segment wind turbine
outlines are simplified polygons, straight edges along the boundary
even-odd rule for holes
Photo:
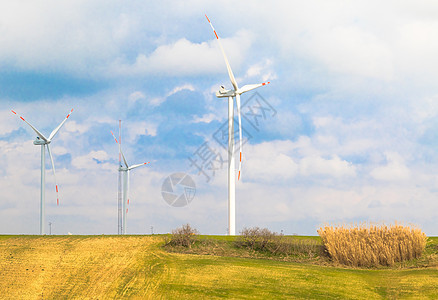
[[[126,160],[121,148],[121,133],[120,135],[121,127],[121,121],[119,121],[119,142],[111,130],[111,133],[114,138],[115,142],[119,145],[119,178],[122,177],[123,186],[122,199],[123,197],[122,205],[122,209],[123,213],[122,220],[123,223],[121,233],[126,235],[126,228],[127,214],[128,210],[127,205],[129,205],[129,172],[133,169],[149,164],[150,162],[143,163],[130,166],[129,165]],[[121,163],[123,158],[123,164]]]
[[[45,234],[45,171],[45,151],[46,145],[50,158],[55,182],[57,198],[57,205],[59,205],[58,185],[57,185],[55,168],[53,158],[50,149],[49,145],[52,141],[52,140],[70,116],[74,109],[71,110],[64,120],[52,131],[48,138],[47,138],[39,131],[22,117],[17,114],[14,110],[10,110],[34,130],[37,135],[36,139],[33,143],[41,146],[41,182],[40,205],[40,235]]]
[[[255,84],[244,85],[243,87],[239,88],[229,63],[228,60],[217,33],[207,15],[205,15],[215,35],[218,42],[225,61],[228,73],[233,89],[227,91],[224,86],[221,86],[218,92],[216,92],[216,97],[221,98],[228,97],[228,231],[229,235],[235,235],[235,178],[236,177],[235,170],[234,135],[234,98],[236,99],[238,119],[239,123],[239,148],[240,152],[238,174],[238,180],[240,180],[242,160],[242,135],[241,124],[240,101],[240,95],[254,89],[270,83],[270,82]]]

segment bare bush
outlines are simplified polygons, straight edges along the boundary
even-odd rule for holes
[[[254,228],[245,228],[241,231],[241,235],[237,239],[235,245],[241,248],[246,248],[255,251],[263,251],[275,255],[285,256],[296,255],[304,255],[313,257],[317,254],[321,253],[321,245],[316,241],[308,239],[298,239],[290,237],[286,237],[282,234],[272,232],[266,228],[252,227]]]
[[[193,228],[188,224],[186,224],[174,230],[172,230],[172,235],[171,233],[170,241],[166,244],[169,244],[173,246],[181,246],[191,248],[191,247],[197,240],[197,235],[199,235],[199,231]]]
[[[245,228],[241,231],[241,235],[237,239],[236,245],[240,247],[244,247],[248,248],[252,250],[265,250],[269,243],[272,243],[277,235],[276,233],[270,231],[266,228],[252,227],[254,228]]]
[[[319,229],[318,232],[322,239],[325,248],[332,260],[339,263],[351,266],[360,266],[369,267],[381,265],[386,266],[391,266],[395,263],[417,258],[419,258],[425,249],[427,237],[420,229],[413,227],[398,225],[364,225],[347,227],[341,226],[325,226]]]

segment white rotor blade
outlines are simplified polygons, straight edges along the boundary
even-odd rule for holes
[[[120,148],[120,152],[122,156],[123,160],[125,164],[126,168],[129,168],[129,166],[122,151],[121,150]]]
[[[229,63],[223,47],[221,43],[217,33],[214,28],[211,22],[207,16],[208,15],[205,15],[210,25],[213,30],[216,37],[220,46],[222,53],[224,57],[228,72],[230,80],[233,86],[235,91],[239,90],[238,89],[238,86],[236,81]]]
[[[145,163],[134,165],[128,168],[128,170],[131,170],[135,168],[149,164],[151,162],[147,162]]]
[[[51,140],[57,133],[63,125],[67,120],[73,111],[73,110],[72,108],[70,112],[66,117],[52,132],[49,137],[49,140]]]
[[[117,139],[113,133],[114,132],[110,131],[116,143],[119,144],[118,140]]]
[[[21,116],[16,113],[15,111],[11,110],[15,115],[19,116],[19,118],[29,125],[37,134],[38,136],[46,142],[49,140],[33,126],[28,122]]]
[[[242,133],[241,122],[240,103],[240,94],[236,94],[237,111],[238,115],[239,129],[239,146],[240,156],[238,174],[238,180],[240,180],[241,169],[242,161]]]
[[[245,85],[236,92],[239,94],[241,94],[249,91],[262,86],[269,84],[271,82],[264,82],[266,83],[254,84]]]
[[[54,162],[50,149],[49,144],[47,144],[47,149],[51,160],[52,168],[55,180],[56,191],[57,197],[57,205],[59,205],[59,200],[58,187],[56,177],[55,167]]]
[[[115,141],[119,146],[119,152],[121,155],[125,164],[126,168],[129,168],[128,164],[125,158],[121,149],[121,146],[119,142],[111,130],[111,133]]]

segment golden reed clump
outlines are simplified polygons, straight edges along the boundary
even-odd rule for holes
[[[332,226],[326,225],[318,229],[318,233],[322,239],[324,247],[333,261],[349,266],[372,267],[380,265],[387,266],[391,266],[395,263],[404,261],[420,257],[426,246],[427,236],[418,228],[411,226],[404,226],[397,224],[391,225],[380,225],[366,224],[351,226]]]

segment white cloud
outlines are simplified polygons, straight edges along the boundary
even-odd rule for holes
[[[82,123],[80,125],[77,121],[73,120],[69,120],[65,123],[64,128],[64,130],[70,133],[73,133],[82,134],[88,131],[91,125]]]
[[[185,85],[177,86],[171,91],[167,94],[167,98],[168,97],[177,93],[184,90],[193,91],[195,91],[195,88],[190,84],[183,84]]]
[[[249,67],[246,72],[244,77],[245,79],[250,78],[255,78],[253,77],[261,78],[262,83],[263,82],[270,81],[277,79],[277,74],[276,74],[272,65],[273,62],[272,59],[267,59],[262,62],[257,63]]]
[[[68,154],[69,152],[65,147],[59,146],[55,146],[52,148],[51,146],[52,155],[61,155]],[[55,158],[54,158],[55,160],[57,159]]]
[[[216,40],[212,40],[209,42],[193,43],[183,37],[172,44],[162,45],[156,48],[150,55],[142,54],[138,55],[134,64],[127,64],[123,62],[116,62],[112,67],[114,71],[119,74],[129,75],[142,74],[152,74],[180,76],[206,74],[222,72],[226,72],[220,49]],[[230,62],[235,69],[239,68],[252,42],[252,35],[249,31],[239,30],[233,38],[223,38],[222,42]]]
[[[92,3],[88,1],[26,1],[21,3],[4,2],[0,3],[0,30],[1,34],[0,65],[13,65],[24,70],[48,70],[63,71],[67,70],[74,73],[92,71],[91,67],[106,61],[117,53],[118,46],[113,39],[113,31],[120,32],[118,22],[125,26],[123,20],[118,19],[118,12],[109,8],[115,8],[114,4],[105,7],[101,1],[96,1]]]
[[[329,159],[325,159],[321,157],[317,156],[312,156],[301,159],[299,163],[300,173],[305,176],[320,175],[324,175],[337,178],[344,177],[344,176],[351,177],[356,177],[356,170],[355,166],[351,163],[341,159],[336,155]]]
[[[92,151],[85,155],[79,156],[73,158],[71,163],[75,168],[82,169],[91,170],[96,169],[109,170],[113,170],[114,166],[107,161],[111,158],[103,149],[98,151]]]
[[[212,113],[208,113],[201,116],[195,116],[192,122],[195,123],[207,123],[207,124],[212,122],[213,121],[220,121],[224,118],[219,117],[218,114]]]
[[[158,125],[150,122],[142,121],[140,122],[126,122],[124,126],[125,130],[127,130],[128,134],[127,138],[130,142],[135,141],[135,140],[138,136],[143,135],[156,136],[157,132],[157,129]]]
[[[385,166],[377,167],[372,170],[370,174],[372,177],[378,180],[389,181],[393,181],[406,180],[410,178],[410,171],[408,167],[404,164],[404,160],[400,155],[396,153],[389,152],[385,154],[386,158],[388,162]]]
[[[18,119],[14,119],[15,115],[14,116],[10,110],[0,110],[0,135],[8,134],[9,133],[16,129],[18,129]]]
[[[132,104],[138,101],[138,100],[142,100],[146,99],[146,96],[140,91],[134,91],[136,92],[132,92],[129,96],[129,100],[130,104]]]

